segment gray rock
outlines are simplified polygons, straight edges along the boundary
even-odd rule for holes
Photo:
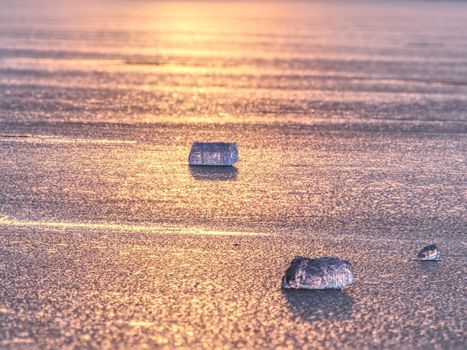
[[[282,279],[282,288],[291,289],[339,289],[344,288],[353,282],[353,275],[351,269],[352,267],[350,262],[332,257],[325,257],[313,259],[297,256],[292,261],[290,265]]]
[[[238,161],[238,149],[236,143],[214,142],[193,142],[189,156],[189,165],[225,166],[231,166]]]
[[[438,260],[440,256],[440,251],[436,245],[432,243],[432,245],[425,246],[417,255],[417,258],[421,260]]]

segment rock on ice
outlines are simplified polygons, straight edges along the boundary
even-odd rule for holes
[[[417,255],[418,259],[423,260],[438,260],[440,256],[440,251],[438,247],[434,244],[428,246],[426,246],[422,249],[420,251]]]
[[[330,257],[324,257],[313,259],[298,256],[293,259],[282,280],[282,288],[301,289],[340,289],[350,285],[353,281],[352,267],[350,262],[336,258]]]

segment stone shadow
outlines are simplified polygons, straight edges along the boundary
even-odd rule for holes
[[[306,290],[282,289],[282,293],[287,301],[287,305],[290,311],[291,311],[302,319],[310,322],[320,320],[347,320],[351,318],[352,312],[353,301],[351,297],[343,291],[330,289],[326,290]]]
[[[238,170],[233,166],[206,166],[190,165],[189,168],[191,175],[195,180],[206,181],[236,181],[237,179]]]

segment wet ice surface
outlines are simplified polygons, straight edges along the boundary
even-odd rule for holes
[[[57,348],[79,345],[109,348],[173,346],[267,348],[275,347],[374,348],[464,348],[465,198],[467,192],[465,176],[467,89],[466,4],[419,2],[402,6],[383,3],[360,6],[300,2],[250,5],[130,2],[82,3],[68,7],[25,2],[0,1],[0,272],[0,348]],[[355,281],[343,291],[281,291],[280,280],[293,255],[314,256],[338,256],[352,262]],[[192,141],[237,141],[242,159],[231,169],[201,169],[186,165]],[[436,243],[444,253],[439,262],[415,261],[416,252],[429,243]]]

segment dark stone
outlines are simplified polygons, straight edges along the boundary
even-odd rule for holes
[[[353,282],[353,275],[351,269],[352,267],[350,262],[332,257],[325,257],[313,259],[298,256],[293,259],[282,280],[282,288],[303,289],[339,289],[344,288]]]
[[[421,260],[432,260],[430,261],[438,260],[440,256],[440,251],[436,245],[435,244],[431,244],[431,245],[426,246],[417,254],[417,258]]]

